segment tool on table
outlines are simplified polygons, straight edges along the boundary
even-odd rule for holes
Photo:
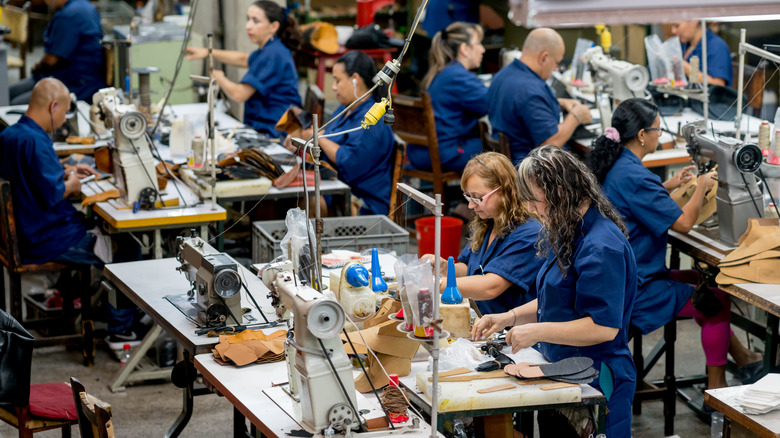
[[[448,259],[447,282],[447,286],[442,294],[441,301],[446,304],[457,304],[463,301],[462,295],[457,287],[457,283],[454,264],[454,259],[451,255]]]
[[[371,263],[372,285],[372,290],[375,292],[380,292],[387,291],[388,287],[382,276],[380,263],[379,260],[377,247],[372,249]]]

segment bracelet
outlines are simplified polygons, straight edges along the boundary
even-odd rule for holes
[[[572,115],[573,115],[577,121],[579,126],[580,125],[582,124],[581,118],[576,114],[577,113],[572,112],[568,113]]]
[[[514,319],[513,320],[513,324],[511,325],[515,326],[517,325],[516,322],[517,316],[515,310],[515,308],[512,308],[511,311],[513,315]]]

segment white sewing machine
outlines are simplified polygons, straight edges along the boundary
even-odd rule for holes
[[[615,60],[604,54],[601,46],[595,46],[584,52],[583,59],[591,68],[596,76],[612,86],[612,97],[617,101],[622,101],[634,97],[644,97],[646,88],[649,82],[649,74],[647,70],[644,66],[629,63],[625,61]]]
[[[146,135],[147,119],[141,112],[137,111],[134,104],[124,104],[120,102],[115,88],[104,88],[93,95],[93,106],[97,106],[97,111],[107,128],[113,128],[113,145],[112,149],[113,173],[115,183],[118,188],[123,199],[130,205],[139,200],[142,208],[152,208],[158,198],[159,188],[150,144]]]

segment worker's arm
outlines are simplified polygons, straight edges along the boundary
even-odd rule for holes
[[[49,53],[45,53],[43,57],[32,67],[32,72],[45,73],[52,70],[57,64],[61,59],[57,56]]]
[[[455,269],[456,277],[464,277],[467,275],[468,267],[465,263],[456,262],[454,265]],[[446,278],[447,274],[448,266],[448,261],[445,259],[440,257],[440,270],[442,278]],[[434,254],[426,254],[421,257],[421,259],[428,259],[433,269],[435,260]]]
[[[663,185],[666,189],[670,193],[677,188],[686,183],[692,178],[693,178],[693,174],[690,172],[695,168],[694,164],[683,168],[679,171],[672,177],[668,180],[663,183]]]
[[[558,124],[558,129],[557,133],[545,140],[542,144],[551,144],[562,148],[570,138],[580,123],[586,124],[592,122],[592,117],[590,113],[590,109],[584,105],[579,103],[575,103],[569,106],[569,111],[563,122]]]
[[[81,182],[78,173],[74,172],[69,172],[71,173],[66,174],[65,183],[65,190],[63,196],[63,200],[73,195],[79,194],[81,190]]]
[[[472,330],[472,339],[476,340],[483,339],[494,333],[504,329],[504,327],[532,323],[536,323],[538,300],[534,300],[521,306],[514,308],[507,312],[495,314],[489,314],[485,315],[477,321],[475,323]]]
[[[249,55],[243,52],[237,51],[213,49],[212,52],[214,59],[225,64],[241,67],[248,67],[248,59]],[[200,47],[192,47],[188,46],[185,50],[188,60],[193,60],[204,59],[208,57],[208,49]]]
[[[724,78],[713,77],[708,74],[707,76],[708,84],[713,85],[726,86],[726,82]],[[691,70],[690,63],[686,61],[683,61],[683,66],[685,74],[690,78],[691,74]],[[698,82],[703,82],[702,72],[698,71],[699,78]],[[694,78],[691,78],[692,83]]]
[[[682,207],[682,213],[678,219],[672,224],[671,229],[678,232],[685,233],[689,232],[695,224],[702,206],[704,198],[707,192],[715,186],[716,182],[716,172],[712,172],[698,176],[697,186],[689,201]]]
[[[462,295],[467,298],[471,298],[477,301],[482,301],[494,299],[507,290],[513,284],[499,275],[492,273],[487,273],[483,275],[460,276],[457,280],[457,286]],[[447,286],[446,276],[442,276],[442,280],[441,291]]]
[[[613,340],[619,332],[618,328],[604,326],[594,322],[591,316],[575,320],[563,322],[536,322],[515,326],[507,333],[506,342],[513,347],[511,352],[515,353],[521,349],[530,347],[540,342],[562,345],[568,345],[578,347],[595,345]]]
[[[232,81],[226,77],[223,71],[219,70],[215,70],[211,73],[220,87],[228,96],[228,97],[240,103],[246,102],[256,92],[255,88],[245,83],[237,83]]]

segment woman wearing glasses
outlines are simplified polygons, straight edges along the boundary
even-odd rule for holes
[[[624,219],[637,263],[638,289],[631,320],[632,324],[645,334],[655,330],[669,322],[677,315],[693,317],[702,328],[701,339],[707,361],[709,389],[727,386],[725,375],[727,352],[731,353],[738,366],[753,364],[761,360],[762,356],[745,348],[730,330],[730,301],[723,291],[712,289],[716,299],[712,311],[703,312],[695,308],[690,299],[695,286],[699,281],[697,271],[670,271],[665,265],[668,229],[687,234],[695,223],[706,193],[715,186],[714,174],[699,175],[696,189],[691,198],[681,209],[671,197],[670,192],[692,178],[690,172],[695,166],[687,166],[665,182],[642,165],[642,158],[655,151],[660,137],[660,119],[657,107],[651,102],[641,99],[630,99],[621,103],[613,113],[612,125],[605,134],[594,140],[592,152],[588,158],[589,166],[602,184],[604,193]],[[740,370],[741,377],[750,380],[756,365]]]
[[[507,157],[499,153],[487,152],[475,156],[466,165],[460,182],[469,207],[476,213],[469,225],[471,235],[469,243],[460,255],[455,266],[458,288],[463,296],[475,300],[482,314],[505,312],[536,298],[535,278],[543,260],[537,256],[534,246],[540,230],[540,223],[531,217],[525,204],[519,200],[516,170]],[[443,277],[446,278],[447,262],[442,262]],[[446,285],[446,280],[442,281],[442,290]],[[427,254],[429,258],[433,261],[433,255]]]

